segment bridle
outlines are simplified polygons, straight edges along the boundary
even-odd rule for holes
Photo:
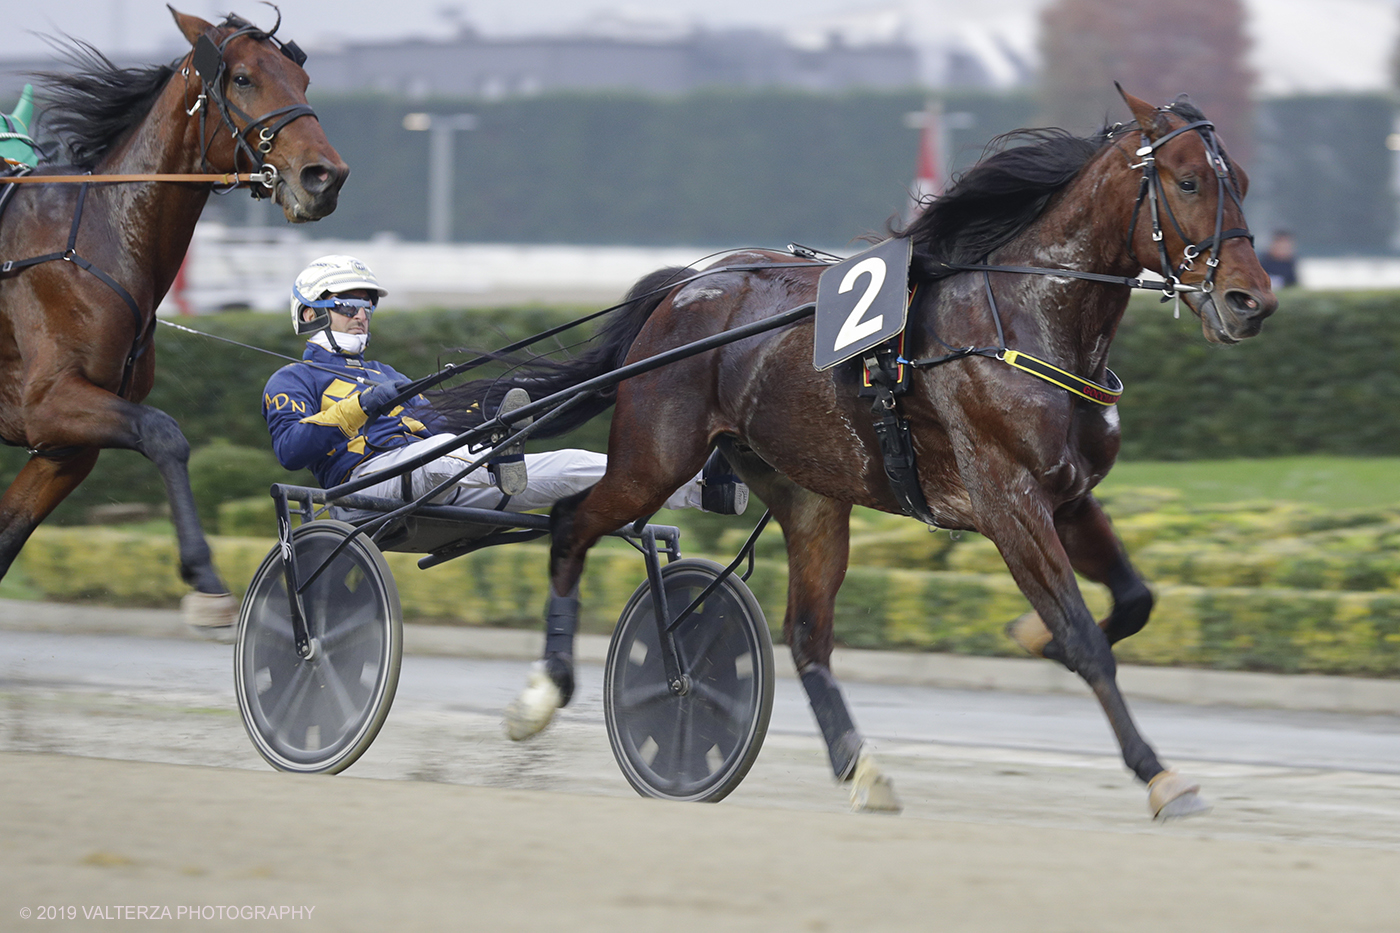
[[[1226,239],[1246,237],[1252,245],[1255,239],[1247,228],[1222,229],[1226,194],[1243,211],[1241,198],[1234,180],[1233,169],[1213,133],[1214,123],[1203,119],[1185,124],[1142,146],[1134,153],[1141,161],[1129,166],[1142,170],[1142,178],[1127,235],[1128,252],[1134,262],[1141,265],[1133,247],[1134,234],[1143,203],[1148,202],[1152,226],[1152,240],[1157,246],[1162,274],[1167,284],[1163,299],[1174,297],[1178,290],[1194,288],[1181,282],[1178,273],[1192,271],[1195,260],[1208,250],[1206,277],[1194,289],[1208,294],[1213,291],[1215,276],[1220,262],[1219,251]],[[1156,151],[1169,141],[1190,131],[1196,131],[1201,138],[1217,182],[1217,202],[1213,235],[1194,244],[1182,229],[1166,197],[1161,176],[1156,164]],[[1162,208],[1185,247],[1181,264],[1174,271],[1166,249],[1160,215]],[[1171,113],[1170,105],[1158,112]],[[1107,134],[1111,137],[1118,126]]]
[[[305,116],[317,118],[313,109],[306,103],[288,105],[271,111],[256,119],[228,100],[222,85],[228,68],[224,55],[225,49],[234,39],[244,36],[271,42],[283,55],[300,68],[308,56],[292,41],[283,42],[274,37],[280,22],[280,10],[277,22],[268,32],[247,23],[236,29],[216,45],[207,35],[201,35],[180,72],[188,87],[190,68],[194,70],[201,82],[201,89],[193,104],[185,111],[188,116],[199,114],[202,166],[208,168],[207,154],[217,130],[212,134],[206,131],[206,116],[212,103],[235,143],[233,172],[238,173],[242,157],[246,156],[251,164],[251,170],[262,175],[261,186],[250,186],[253,198],[267,198],[279,180],[276,168],[264,160],[273,148],[277,134],[293,121]],[[248,140],[248,134],[259,127],[256,149]],[[234,120],[235,114],[245,122],[241,130]]]

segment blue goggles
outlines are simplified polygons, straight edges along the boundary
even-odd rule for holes
[[[353,318],[363,309],[367,318],[372,316],[377,306],[375,302],[363,299],[334,297],[320,302],[313,303],[312,307],[325,306],[331,310],[348,318]]]
[[[346,298],[335,294],[325,299],[311,300],[302,295],[293,284],[293,292],[296,299],[302,306],[319,310],[330,309],[348,318],[356,316],[361,310],[365,311],[367,317],[371,317],[377,306],[377,301],[355,298]]]

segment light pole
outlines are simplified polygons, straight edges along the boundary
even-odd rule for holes
[[[430,242],[445,243],[451,240],[451,228],[453,193],[454,131],[472,131],[477,125],[477,117],[472,114],[441,115],[424,113],[409,113],[402,119],[405,130],[431,132],[428,171],[428,238]]]

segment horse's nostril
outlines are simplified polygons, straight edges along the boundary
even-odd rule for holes
[[[332,186],[336,178],[336,173],[330,166],[318,163],[309,165],[302,169],[300,176],[301,184],[304,190],[313,195],[321,194]]]
[[[1227,293],[1226,300],[1229,307],[1242,317],[1248,319],[1257,319],[1265,317],[1272,313],[1273,307],[1268,305],[1258,296],[1250,292],[1241,290],[1232,290]]]

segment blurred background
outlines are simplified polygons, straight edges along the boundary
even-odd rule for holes
[[[1394,61],[1400,18],[1395,0],[991,0],[971,5],[951,0],[764,2],[665,0],[645,4],[568,2],[299,0],[285,5],[280,32],[310,52],[311,97],[330,138],[353,168],[338,212],[318,224],[292,229],[271,209],[240,194],[212,200],[189,260],[184,289],[167,303],[167,312],[281,307],[286,281],[331,241],[366,258],[393,285],[398,305],[497,304],[524,299],[604,301],[662,262],[694,260],[716,248],[797,242],[840,250],[907,209],[911,191],[936,189],[977,158],[989,138],[1018,126],[1054,124],[1084,133],[1127,116],[1112,81],[1157,104],[1186,92],[1210,115],[1250,175],[1249,216],[1262,250],[1276,228],[1293,231],[1304,287],[1400,286],[1397,165]],[[121,64],[174,59],[185,45],[162,3],[133,0],[66,0],[12,10],[0,42],[0,106],[9,107],[31,71],[56,67],[51,38],[64,35],[90,42]],[[217,20],[224,6],[191,0],[184,11]],[[252,2],[238,12],[270,27],[274,12]]]

